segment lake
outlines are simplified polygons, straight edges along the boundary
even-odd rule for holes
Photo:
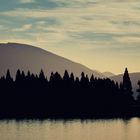
[[[0,123],[0,140],[139,140],[140,138],[140,119],[138,118],[131,118],[133,119],[125,120],[121,119],[99,120],[90,120],[82,121],[78,120],[60,121],[44,120],[46,121],[30,120],[19,121],[11,120],[1,120]]]

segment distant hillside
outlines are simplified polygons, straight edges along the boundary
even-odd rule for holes
[[[130,75],[131,83],[132,81],[133,90],[135,94],[136,97],[137,91],[136,93],[136,89],[138,89],[138,85],[137,84],[140,79],[140,72],[136,72],[138,73],[132,73],[128,74]],[[119,82],[122,82],[123,76],[123,74],[122,74],[115,76],[111,77],[111,79]]]
[[[112,77],[116,75],[110,72],[103,72],[104,73],[101,73],[107,77]]]
[[[101,73],[90,69],[85,66],[78,63],[73,62],[65,58],[59,56],[47,51],[30,45],[14,43],[10,43],[4,44],[5,43],[1,44],[0,45],[0,76],[1,76],[6,73],[7,69],[10,69],[12,75],[15,75],[16,70],[19,69],[23,70],[26,72],[29,70],[34,73],[38,73],[42,68],[46,74],[49,75],[50,75],[51,72],[55,72],[58,71],[61,75],[63,74],[65,69],[66,69],[70,72],[68,73],[72,72],[76,75],[74,76],[80,76],[82,71],[89,75],[94,74],[94,76],[103,78],[105,76]]]

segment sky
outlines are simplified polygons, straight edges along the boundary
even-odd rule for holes
[[[85,65],[92,69],[102,71],[100,72],[109,71],[118,74],[123,72],[126,66],[130,72],[140,72],[140,4],[139,0],[0,0],[0,43],[13,42],[28,44],[37,46],[46,50],[50,51],[54,53]]]

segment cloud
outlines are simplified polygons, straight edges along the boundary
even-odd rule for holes
[[[140,19],[139,17],[140,13],[140,9],[138,8],[140,4],[137,0],[131,1],[133,0],[100,0],[96,1],[90,0],[73,0],[69,1],[61,0],[48,0],[51,2],[58,3],[58,7],[47,10],[45,7],[46,6],[33,9],[23,8],[17,8],[8,11],[0,12],[0,16],[3,16],[7,18],[19,19],[17,21],[24,19],[23,22],[32,21],[32,25],[28,24],[23,26],[20,24],[21,28],[14,28],[13,31],[18,32],[25,32],[34,27],[34,29],[30,33],[38,43],[42,44],[46,44],[52,46],[62,46],[60,45],[69,46],[73,46],[73,41],[77,46],[88,50],[91,48],[95,49],[102,48],[119,48],[124,46],[127,47],[125,44],[130,45],[128,44],[133,44],[137,45],[140,41],[138,34],[140,34],[140,29],[139,27],[140,23]],[[63,6],[59,6],[59,3],[65,3]],[[65,7],[66,3],[70,6]]]
[[[139,0],[71,0],[71,2],[79,2],[88,3],[92,2],[96,3],[103,2],[101,3],[110,2],[108,3],[113,2],[139,2]],[[67,2],[64,0],[50,0],[48,1],[55,2]]]
[[[18,2],[23,4],[30,3],[34,3],[36,1],[34,0],[18,0]]]
[[[68,8],[60,7],[53,9],[48,10],[41,8],[36,9],[18,8],[10,11],[2,12],[0,14],[7,17],[17,18],[19,19],[24,18],[25,20],[29,20],[33,19],[34,28],[36,29],[36,32],[32,33],[36,37],[38,42],[46,42],[42,40],[47,40],[47,44],[51,44],[58,45],[58,42],[63,44],[64,43],[76,42],[80,44],[83,43],[90,46],[92,43],[94,48],[102,47],[106,44],[111,45],[120,43],[122,44],[131,42],[126,37],[128,34],[132,37],[134,33],[140,33],[140,29],[139,27],[140,21],[139,17],[140,11],[137,7],[138,3],[127,3],[123,1],[121,3],[116,0],[115,3],[107,3],[102,1],[102,4],[88,5],[88,7],[74,8],[75,7]],[[30,29],[33,25],[25,25],[20,28],[14,29],[12,31],[21,32],[26,31]],[[83,3],[85,2],[89,3],[92,0],[77,0],[75,1]],[[137,36],[136,40],[134,35],[133,39],[133,43],[139,41]],[[120,38],[125,37],[124,43]],[[59,1],[63,2],[63,0],[52,0],[55,1]]]
[[[0,25],[0,31],[8,30],[8,27],[4,25]]]
[[[21,28],[17,28],[11,30],[14,32],[23,32],[28,30],[32,28],[32,24],[27,24],[23,25]]]

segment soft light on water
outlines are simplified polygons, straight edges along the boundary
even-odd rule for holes
[[[0,140],[139,140],[140,138],[140,119],[136,118],[132,118],[134,119],[126,120],[119,119],[113,120],[92,120],[82,121],[78,120],[68,121],[52,121],[48,120],[44,121],[13,121],[15,120],[7,121],[0,121]]]

